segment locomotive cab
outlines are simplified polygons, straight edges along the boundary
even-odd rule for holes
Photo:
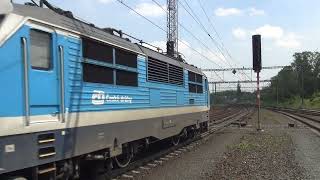
[[[24,23],[23,18],[13,14],[2,16],[2,20],[0,32],[1,44],[0,51],[1,63],[0,68],[2,69],[1,73],[0,82],[7,85],[2,89],[4,98],[3,102],[6,106],[0,110],[1,115],[8,115],[12,116],[21,115],[25,115],[24,125],[28,125],[31,123],[63,121],[63,117],[61,116],[61,112],[65,112],[64,107],[64,93],[63,84],[64,76],[63,59],[64,61],[63,47],[61,43],[64,39],[59,36],[54,30],[48,27],[29,22],[28,25],[24,24],[12,35],[8,33],[17,28],[22,23]],[[23,106],[16,106],[16,103],[23,104]],[[48,114],[46,117],[36,115]],[[5,95],[10,93],[10,96]]]
[[[64,96],[65,92],[64,87],[64,62],[65,56],[63,43],[65,40],[53,27],[32,21],[30,17],[19,15],[14,8],[13,12],[0,15],[0,82],[2,85],[0,89],[0,151],[0,179],[2,178],[1,174],[33,166],[36,164],[43,164],[60,159],[57,155],[57,148],[62,148],[64,141],[65,130],[52,131],[53,127],[59,129],[65,128],[64,122],[65,104]],[[2,7],[0,4],[0,12]]]

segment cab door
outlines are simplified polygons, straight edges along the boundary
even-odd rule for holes
[[[29,68],[28,66],[29,74],[29,92],[30,124],[34,123],[53,122],[59,121],[61,118],[60,113],[61,109],[60,96],[59,69],[59,65],[58,50],[56,36],[55,32],[48,29],[39,29],[31,28],[29,32]]]

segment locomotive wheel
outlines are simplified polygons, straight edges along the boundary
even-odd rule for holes
[[[124,152],[120,155],[114,157],[115,162],[118,167],[122,168],[127,167],[130,163],[133,157],[133,146],[129,145],[124,149]]]
[[[175,135],[177,136],[173,136],[171,140],[172,140],[172,144],[175,146],[177,146],[179,144],[180,140],[180,135]]]
[[[196,133],[197,133],[195,129],[195,127],[194,129],[193,127],[189,129],[188,134],[188,138],[191,139],[195,138],[196,137]]]

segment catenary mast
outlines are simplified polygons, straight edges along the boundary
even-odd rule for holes
[[[170,56],[174,57],[178,57],[178,0],[167,0],[167,11],[168,9],[167,18],[167,54]]]

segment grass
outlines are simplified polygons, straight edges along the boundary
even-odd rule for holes
[[[232,150],[236,149],[241,151],[242,152],[247,152],[253,150],[260,145],[257,144],[252,142],[246,139],[248,138],[247,136],[243,136],[241,139],[241,142],[239,144],[231,145],[226,145],[227,147],[227,149]]]
[[[315,109],[320,109],[320,94],[317,93],[316,97],[314,94],[311,98],[308,98],[304,99],[304,103],[305,104],[301,105],[301,98],[297,96],[293,97],[295,98],[289,99],[288,101],[278,104],[281,106],[291,108],[298,108]]]
[[[253,150],[256,146],[257,148],[257,145],[252,143],[250,143],[247,141],[243,141],[237,145],[236,144],[236,148],[237,148],[242,151],[248,151]]]
[[[240,143],[232,145],[227,145],[227,148],[232,151],[232,150],[236,150],[243,153],[247,153],[254,152],[258,150],[276,151],[278,149],[286,143],[287,143],[290,138],[289,139],[287,134],[275,135],[274,135],[267,133],[257,133],[255,134],[245,135],[241,137],[241,139]]]
[[[293,108],[298,109],[296,108],[314,109],[320,109],[320,93],[318,92],[311,96],[312,97],[306,98],[304,100],[304,104],[302,105],[300,96],[296,96],[283,102],[280,102],[279,105],[280,107]],[[265,105],[270,106],[276,106],[278,105],[274,102],[266,102]]]

